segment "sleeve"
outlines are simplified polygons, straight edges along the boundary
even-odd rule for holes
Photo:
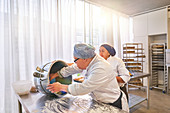
[[[75,73],[80,73],[84,70],[78,68],[76,64],[74,64],[72,65],[67,67],[63,67],[60,71],[58,71],[59,76],[62,77],[68,77],[70,75],[77,74]]]
[[[104,69],[100,68],[93,70],[88,77],[88,79],[87,79],[82,83],[77,83],[69,85],[68,90],[71,94],[75,96],[78,95],[82,95],[87,94],[102,86],[102,85],[107,83],[109,81],[109,77],[105,76],[104,76],[106,72]]]
[[[118,75],[122,78],[125,83],[127,83],[130,79],[130,77],[129,72],[125,66],[124,62],[123,62],[121,58],[119,61],[118,69],[117,67],[118,73]]]

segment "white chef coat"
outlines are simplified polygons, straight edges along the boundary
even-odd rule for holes
[[[106,103],[112,103],[116,101],[119,97],[120,95],[120,91],[121,91],[116,78],[117,74],[116,73],[108,62],[104,59],[98,55],[96,55],[90,63],[86,69],[86,79],[82,83],[78,83],[72,84],[68,86],[68,90],[71,94],[75,96],[78,95],[82,95],[87,94],[91,92],[91,95],[95,100]],[[64,77],[66,77],[73,74],[82,72],[84,70],[79,69],[76,64],[71,66],[62,68],[59,73]],[[129,109],[126,97],[123,91],[122,90],[123,95],[121,99],[122,103],[122,109],[129,112]]]
[[[112,66],[115,71],[116,69],[117,74],[122,78],[125,83],[119,83],[119,87],[120,85],[121,87],[125,85],[123,84],[126,84],[130,79],[130,77],[129,72],[125,66],[124,61],[123,63],[122,59],[119,58],[114,56],[112,57],[111,55],[107,60]]]

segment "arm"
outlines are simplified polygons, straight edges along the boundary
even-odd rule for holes
[[[58,73],[53,73],[49,75],[50,77],[50,81],[55,78],[59,76]]]
[[[64,77],[68,77],[66,76],[72,75],[77,73],[81,73],[83,70],[78,68],[76,64],[74,64],[72,65],[67,67],[63,67],[60,71],[58,71],[59,76]]]
[[[66,77],[70,75],[72,75],[76,73],[80,73],[84,70],[79,69],[77,66],[78,65],[73,64],[75,65],[71,64],[73,65],[66,67],[64,67],[59,71],[55,73],[53,73],[49,75],[50,79],[50,81],[55,78],[59,76],[59,77],[63,78],[61,77]]]
[[[82,83],[78,83],[69,85],[68,90],[71,94],[75,96],[78,95],[82,95],[87,94],[91,92],[97,90],[95,89],[100,89],[100,87],[102,87],[114,80],[115,80],[115,81],[117,84],[116,79],[116,73],[111,73],[111,71],[107,72],[105,69],[98,67],[100,68],[93,69],[89,71],[91,72],[87,72],[90,74],[88,74],[88,78],[83,81]],[[106,73],[110,73],[108,74],[106,76]],[[114,77],[112,76],[115,75]]]
[[[94,70],[96,71],[91,72],[88,78],[89,79],[87,79],[82,83],[78,83],[67,85],[60,84],[59,82],[58,82],[51,84],[48,85],[47,89],[49,89],[52,93],[62,91],[68,92],[72,94],[73,95],[82,95],[87,94],[98,88],[104,84],[108,84],[107,83],[110,79],[110,78],[106,76],[102,76],[105,75],[106,72],[103,69],[102,71],[99,67],[99,69]]]
[[[130,79],[129,71],[126,69],[124,62],[120,59],[119,64],[117,69],[118,71],[118,75],[120,75],[116,77],[118,82],[121,83],[127,83]]]
[[[54,84],[49,84],[47,88],[48,89],[53,93],[57,92],[62,91],[68,92],[75,96],[76,95],[81,95],[89,93],[94,90],[101,86],[102,85],[107,83],[108,79],[108,78],[105,77],[107,76],[101,76],[104,75],[102,72],[99,71],[101,70],[94,72],[90,74],[90,78],[87,80],[86,80],[82,83],[78,83],[69,85],[65,85],[58,82],[52,83]],[[94,76],[97,74],[99,76]]]

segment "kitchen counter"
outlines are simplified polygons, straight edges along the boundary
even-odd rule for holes
[[[112,106],[102,103],[95,101],[88,95],[78,96],[72,96],[68,94],[67,94],[61,98],[55,96],[49,96],[36,92],[38,93],[30,93],[27,95],[20,96],[16,94],[18,99],[19,107],[19,112],[22,113],[22,105],[26,113],[64,113],[68,112],[71,113],[75,112],[88,113],[100,113],[104,112],[113,113],[126,113],[126,112],[122,110]]]

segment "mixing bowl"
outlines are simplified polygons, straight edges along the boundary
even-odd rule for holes
[[[49,75],[53,73],[55,73],[60,70],[64,67],[67,67],[68,66],[66,62],[65,64],[65,62],[61,60],[58,60],[54,62],[50,62],[41,67],[37,67],[36,69],[37,71],[33,73],[34,79],[34,83],[39,92],[40,92],[44,94],[51,95],[55,95],[59,97],[60,97],[66,94],[66,93],[61,91],[56,93],[52,93],[47,89],[46,88],[48,87],[46,86],[55,82],[60,82],[62,84],[68,85],[72,83],[72,77],[71,75],[65,78],[55,77],[57,78],[55,78],[51,81],[49,81]]]

